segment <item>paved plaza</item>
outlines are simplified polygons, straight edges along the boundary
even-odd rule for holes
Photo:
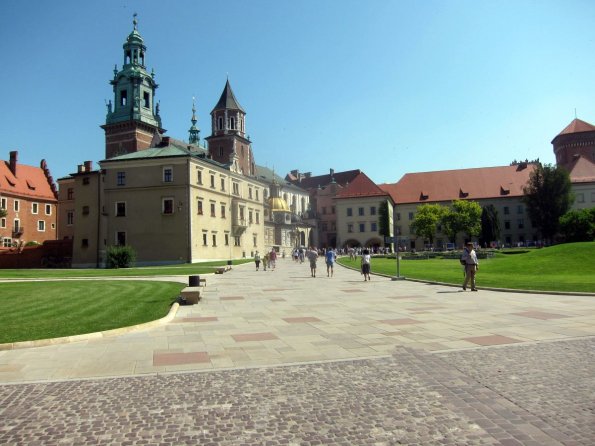
[[[367,283],[358,272],[338,267],[331,279],[321,267],[313,279],[307,266],[283,258],[275,271],[254,271],[253,264],[241,265],[224,274],[208,276],[204,297],[198,305],[180,307],[172,321],[150,328],[117,335],[40,347],[0,351],[0,445],[183,445],[187,444],[262,445],[370,444],[375,445],[595,445],[595,298],[591,296],[532,294],[480,290],[476,294],[447,286],[401,281],[375,276]],[[187,282],[187,276],[171,279]]]

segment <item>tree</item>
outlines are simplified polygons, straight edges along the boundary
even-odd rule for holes
[[[389,205],[388,200],[384,200],[386,201],[381,202],[379,206],[378,213],[378,234],[384,237],[391,235],[390,228],[390,224]]]
[[[551,242],[556,234],[559,230],[559,225],[560,217],[568,211],[574,199],[571,190],[571,181],[568,173],[564,168],[548,164],[544,165],[538,164],[530,175],[529,181],[523,189],[524,194],[523,201],[527,207],[527,211],[534,227],[537,227],[545,241]]]
[[[563,215],[560,219],[560,232],[564,235],[566,242],[595,241],[595,207],[589,209],[573,210]]]
[[[484,246],[488,244],[493,241],[497,241],[500,237],[500,226],[498,217],[498,213],[494,205],[489,205],[483,207],[481,217],[481,229],[480,244]]]
[[[8,212],[4,209],[0,209],[0,218],[2,218],[6,217],[7,213]]]
[[[428,240],[433,246],[434,236],[437,231],[437,227],[446,209],[444,206],[437,204],[423,204],[418,207],[413,221],[410,227],[415,234],[424,238],[424,240]]]
[[[451,242],[455,243],[457,234],[461,232],[465,233],[468,238],[479,235],[481,228],[481,214],[482,210],[480,205],[476,201],[456,200],[452,202],[451,208],[446,210],[442,216],[441,223],[443,227],[443,231],[448,237]]]

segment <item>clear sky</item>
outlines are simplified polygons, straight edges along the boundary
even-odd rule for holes
[[[198,125],[203,139],[210,134],[210,113],[223,90],[227,75],[239,102],[247,113],[247,125],[257,164],[268,166],[283,175],[295,168],[316,175],[360,168],[376,183],[395,182],[408,172],[507,165],[516,159],[536,159],[553,164],[551,140],[576,116],[595,125],[595,3],[591,0],[526,1],[430,0],[227,0],[223,2],[188,0],[35,1],[2,0],[0,19],[0,159],[7,160],[9,150],[18,150],[20,163],[36,165],[45,157],[55,179],[73,172],[85,160],[99,161],[104,158],[105,142],[101,124],[105,123],[106,101],[114,98],[110,84],[115,64],[123,65],[123,42],[132,29],[132,13],[138,12],[138,29],[147,46],[146,69],[154,68],[159,86],[156,95],[167,136],[188,140],[193,95],[197,102]]]

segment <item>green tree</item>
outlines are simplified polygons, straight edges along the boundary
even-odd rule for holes
[[[455,243],[457,234],[462,232],[469,238],[479,235],[481,228],[481,214],[482,210],[480,205],[476,202],[463,200],[454,200],[450,208],[444,211],[441,220],[443,231],[447,236],[451,242]]]
[[[385,237],[391,235],[390,228],[390,224],[389,205],[388,200],[384,200],[386,201],[381,202],[378,209],[378,231],[379,235]]]
[[[428,240],[433,246],[434,237],[437,231],[437,225],[440,223],[441,219],[447,208],[438,204],[423,204],[418,207],[414,218],[410,227],[415,234],[424,238],[424,240]]]
[[[499,240],[500,236],[500,225],[498,217],[498,213],[494,205],[490,204],[482,208],[481,221],[481,226],[480,245],[488,245],[490,242]]]
[[[560,218],[563,215],[569,210],[574,198],[571,191],[571,181],[568,173],[564,168],[548,164],[544,165],[538,164],[530,175],[529,181],[523,189],[524,195],[523,200],[527,207],[527,211],[534,227],[537,227],[545,241],[551,242],[559,230]]]
[[[0,209],[0,218],[2,218],[6,217],[7,213],[8,212],[4,209]]]
[[[566,242],[572,242],[591,241],[595,240],[595,207],[588,209],[574,210],[567,213],[560,217],[560,232],[564,235]]]

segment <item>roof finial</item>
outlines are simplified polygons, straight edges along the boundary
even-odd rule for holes
[[[137,14],[136,11],[133,15],[133,20],[134,30],[137,30],[137,25],[138,23],[137,18]]]

